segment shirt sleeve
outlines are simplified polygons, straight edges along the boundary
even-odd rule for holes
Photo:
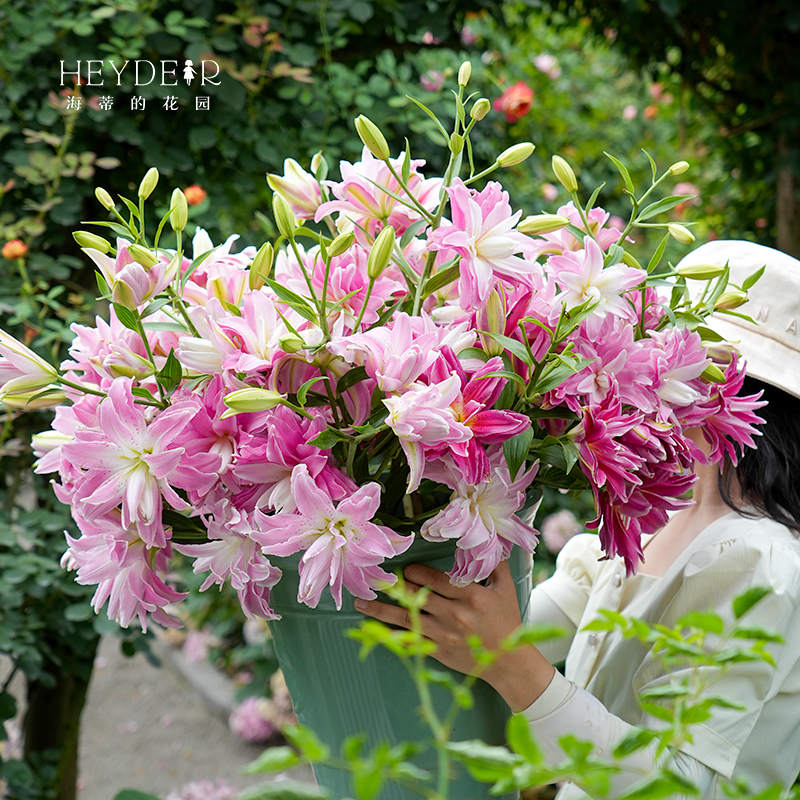
[[[599,560],[602,556],[599,545],[599,537],[592,534],[580,534],[571,538],[558,555],[554,575],[535,587],[532,594],[532,599],[538,595],[546,595],[549,599],[570,621],[573,627],[577,627],[585,610],[598,569]]]
[[[559,743],[560,738],[575,734],[580,740],[592,742],[596,758],[609,760],[622,769],[612,777],[610,796],[618,796],[663,766],[668,766],[696,786],[702,795],[708,788],[715,776],[713,771],[700,761],[684,753],[657,755],[657,743],[654,742],[619,761],[613,759],[613,749],[625,736],[638,729],[611,713],[591,693],[578,687],[557,672],[545,692],[530,706],[521,712],[549,764],[556,765],[565,758]]]

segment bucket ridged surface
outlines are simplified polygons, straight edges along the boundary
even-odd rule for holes
[[[298,556],[273,560],[285,573],[271,595],[271,605],[283,618],[270,624],[276,656],[283,672],[300,722],[314,731],[338,757],[343,739],[361,733],[366,735],[364,755],[380,742],[431,741],[431,733],[419,716],[420,701],[413,681],[401,660],[380,646],[363,661],[359,659],[360,644],[346,636],[347,630],[357,627],[365,617],[354,609],[351,596],[344,591],[342,609],[338,612],[327,590],[315,610],[296,602],[299,579],[297,573]],[[459,712],[450,740],[480,739],[490,744],[503,744],[506,724],[510,713],[506,704],[485,682],[477,681],[473,688],[474,707]],[[391,572],[413,563],[424,563],[447,572],[453,565],[454,546],[450,543],[434,544],[418,539],[407,552],[382,565]],[[490,785],[474,781],[462,766],[455,764],[449,794],[450,800],[488,800]],[[522,611],[527,603],[531,587],[531,557],[515,547],[510,562]],[[349,773],[317,764],[313,769],[320,785],[328,787],[335,799],[353,796]],[[422,794],[397,784],[386,784],[377,800],[417,800]],[[431,690],[438,717],[443,718],[452,703],[452,693],[434,685]],[[431,745],[413,761],[433,774],[432,785],[436,785],[436,753]],[[428,666],[439,671],[448,669],[432,659]],[[459,682],[464,678],[458,673],[452,673]]]

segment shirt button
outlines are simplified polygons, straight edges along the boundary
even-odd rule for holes
[[[622,583],[622,578],[620,574],[615,574],[613,579],[613,583],[615,587],[620,587]]]
[[[588,638],[588,642],[590,646],[596,646],[598,639],[597,634],[593,633],[592,632]]]

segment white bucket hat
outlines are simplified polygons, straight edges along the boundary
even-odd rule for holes
[[[701,246],[681,260],[678,267],[699,264],[721,265],[730,264],[730,282],[740,287],[748,276],[763,266],[767,266],[761,278],[748,292],[749,301],[737,310],[749,316],[759,324],[754,325],[736,316],[716,313],[708,320],[710,326],[728,341],[735,345],[745,359],[747,374],[800,398],[800,261],[780,251],[750,242],[737,240],[712,241]],[[705,286],[705,282],[688,280],[689,289],[695,299]]]

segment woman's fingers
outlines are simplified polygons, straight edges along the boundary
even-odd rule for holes
[[[426,586],[437,594],[450,599],[457,599],[463,596],[466,588],[453,586],[447,574],[433,568],[419,564],[413,564],[405,568],[403,575],[406,579],[419,586]]]
[[[411,620],[408,611],[401,607],[385,603],[375,600],[370,601],[359,598],[354,600],[354,607],[359,611],[387,624],[408,629],[411,629]]]

